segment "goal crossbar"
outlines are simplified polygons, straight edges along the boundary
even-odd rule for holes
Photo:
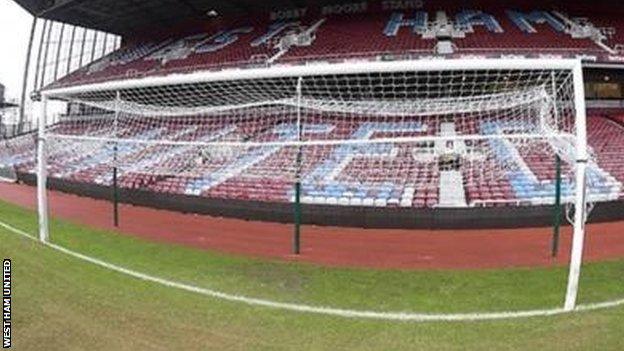
[[[298,65],[276,65],[269,67],[242,69],[226,69],[219,71],[199,71],[191,73],[176,74],[80,85],[61,88],[53,88],[41,91],[42,96],[50,98],[61,98],[65,95],[93,92],[112,91],[141,88],[167,86],[184,84],[207,83],[221,81],[252,80],[291,77],[301,77],[325,75],[337,75],[375,73],[386,73],[406,71],[426,72],[431,71],[525,70],[537,70],[541,69],[560,70],[572,70],[580,64],[580,60],[570,59],[459,59],[447,60],[437,59],[435,60],[420,60],[384,61],[369,62],[365,61],[334,63],[321,62]]]

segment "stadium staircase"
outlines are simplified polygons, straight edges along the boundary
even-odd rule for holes
[[[440,180],[439,187],[440,191],[439,200],[439,207],[449,208],[456,207],[465,207],[467,206],[462,174],[458,171],[442,171],[440,174]]]

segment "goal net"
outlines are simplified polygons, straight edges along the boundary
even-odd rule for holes
[[[577,126],[573,70],[560,67],[445,68],[421,70],[388,63],[376,71],[367,66],[324,73],[313,68],[246,77],[215,78],[177,83],[163,79],[151,85],[108,87],[102,86],[94,90],[68,90],[53,97],[70,102],[69,114],[47,131],[50,176],[107,185],[112,182],[112,166],[118,167],[120,186],[204,197],[286,202],[294,200],[294,182],[301,181],[303,203],[328,205],[422,207],[454,207],[487,206],[496,204],[533,205],[554,203],[555,155],[563,160],[562,192],[564,201],[573,202],[575,189],[574,166],[576,160]],[[608,176],[595,171],[590,179],[606,185]],[[595,196],[608,198],[610,193],[597,188]]]

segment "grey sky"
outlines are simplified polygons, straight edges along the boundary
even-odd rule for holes
[[[0,83],[4,84],[7,88],[7,98],[18,98],[21,93],[21,85],[28,41],[29,32],[32,21],[31,15],[11,0],[0,0]]]

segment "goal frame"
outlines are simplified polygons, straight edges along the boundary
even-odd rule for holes
[[[582,64],[581,59],[522,59],[518,58],[482,59],[446,59],[425,60],[379,61],[371,62],[365,61],[333,63],[322,62],[298,65],[273,65],[269,67],[242,69],[227,69],[220,71],[206,71],[114,81],[59,88],[44,89],[41,93],[41,109],[38,120],[37,171],[37,195],[40,242],[49,243],[47,184],[46,122],[48,101],[60,98],[64,95],[172,85],[271,78],[374,73],[387,73],[405,71],[425,72],[430,71],[511,70],[570,70],[573,76],[576,146],[575,175],[576,179],[574,227],[567,287],[563,309],[570,312],[576,308],[585,238],[585,226],[587,213],[586,180],[586,171],[589,160],[587,141],[587,126]]]

